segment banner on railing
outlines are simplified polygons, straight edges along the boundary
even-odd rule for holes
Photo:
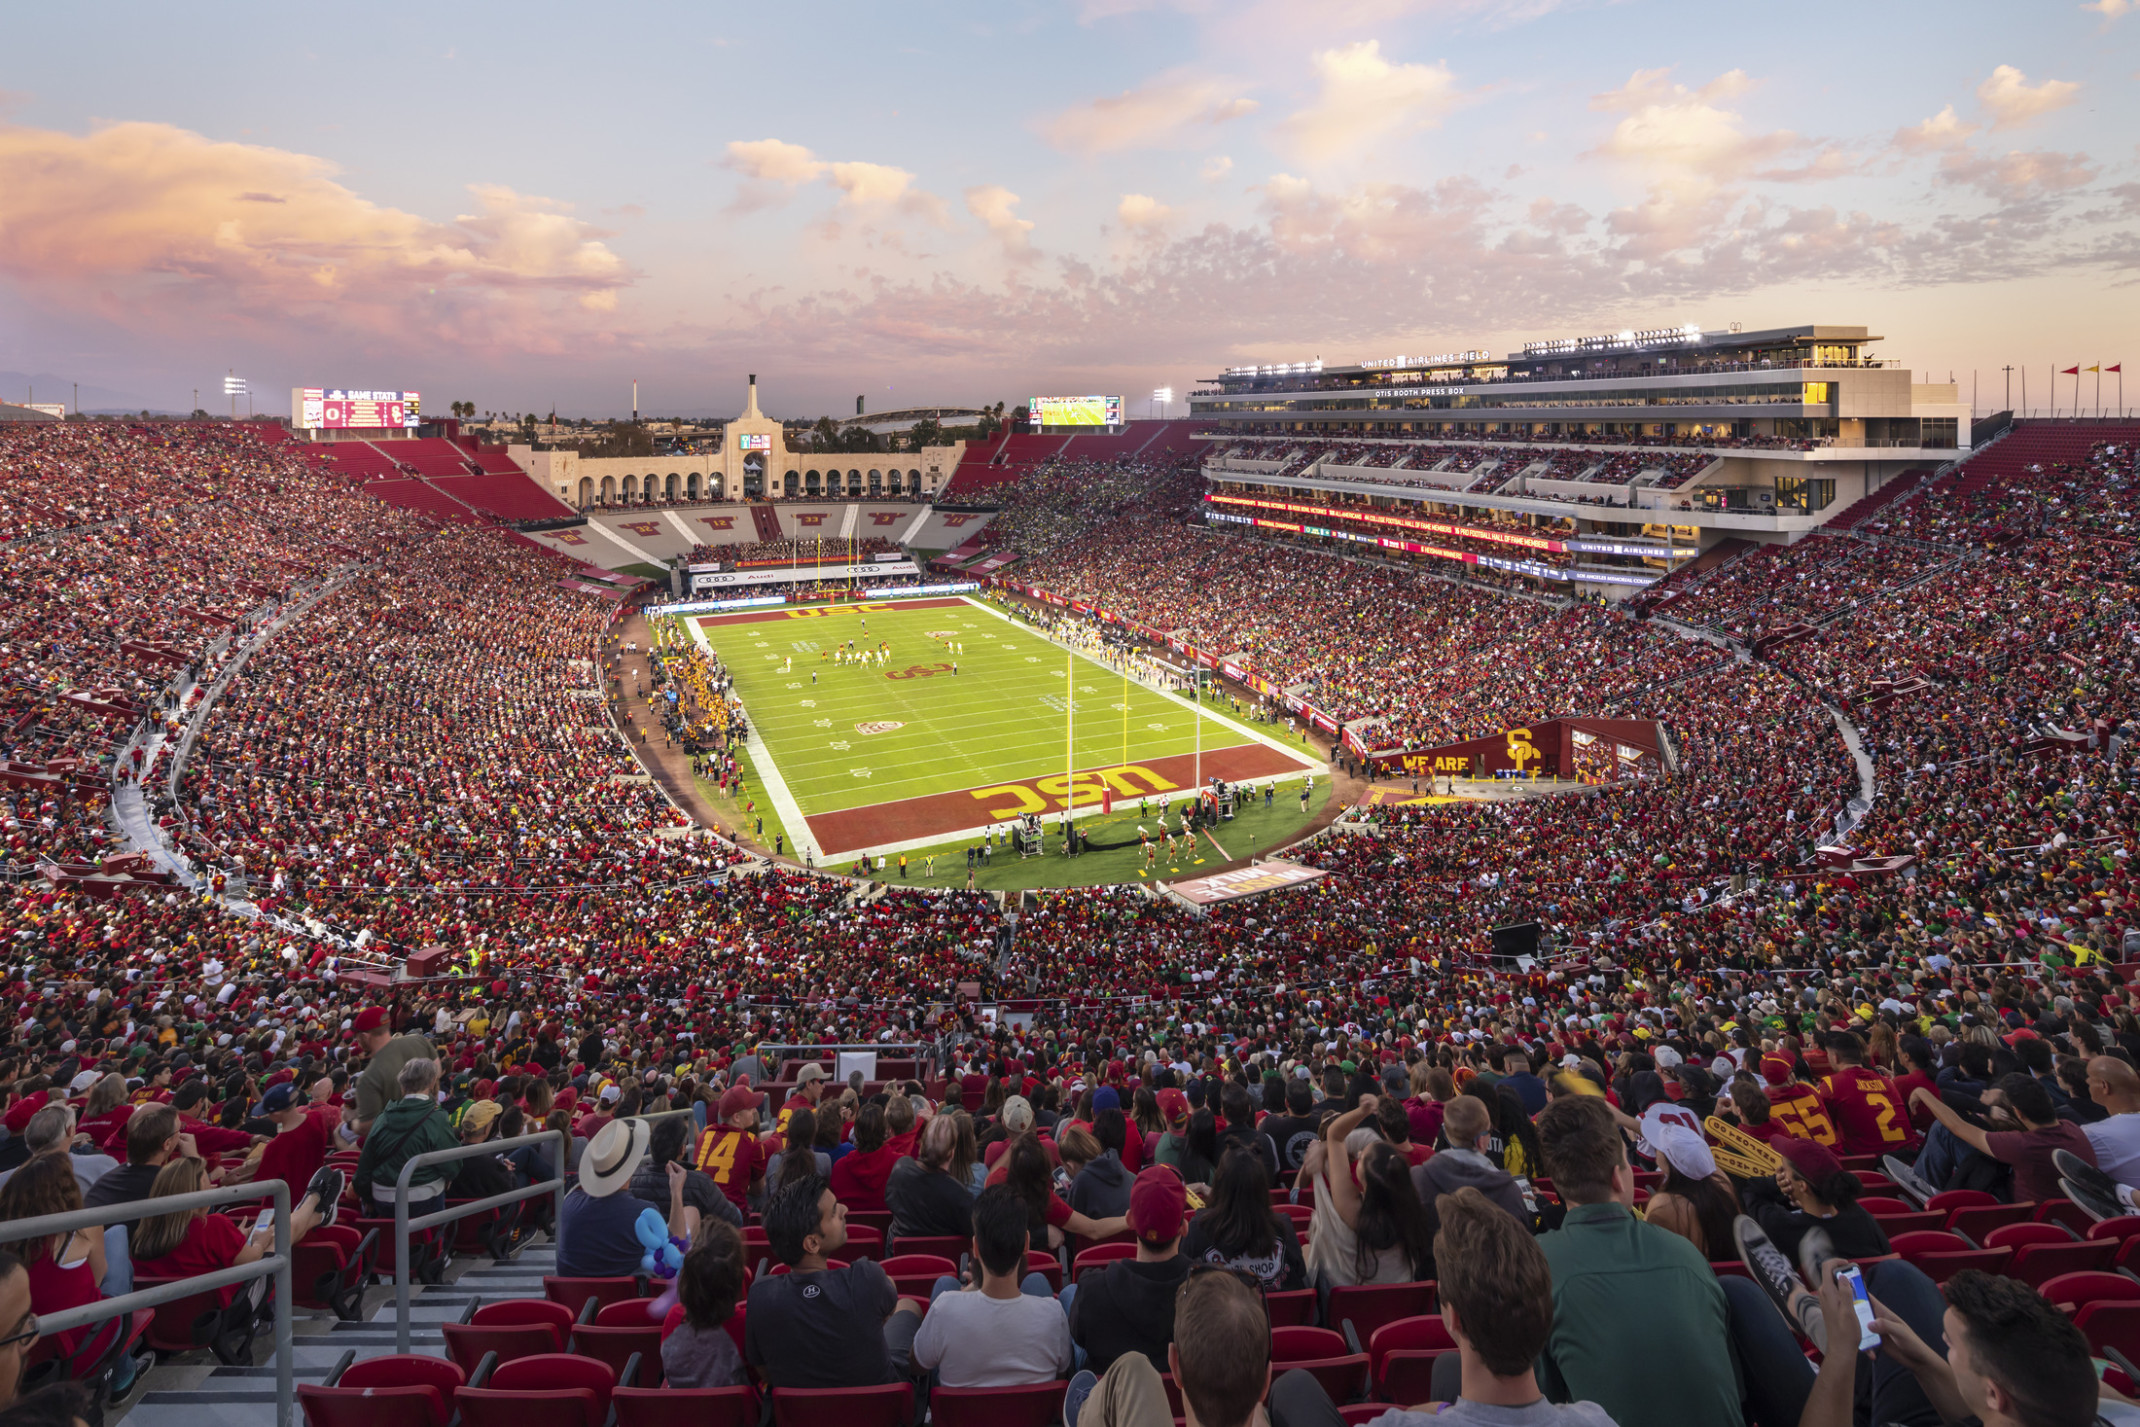
[[[865,588],[861,594],[871,599],[893,599],[950,595],[974,592],[983,588],[979,583],[970,581],[911,587],[891,587]]]

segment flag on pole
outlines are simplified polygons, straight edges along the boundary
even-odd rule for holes
[[[2078,365],[2061,370],[2061,374],[2078,375],[2081,369]]]
[[[2098,365],[2092,365],[2082,370],[2092,373],[2100,373],[2102,369],[2099,363]]]
[[[2104,368],[2103,370],[2109,373],[2122,373],[2122,363],[2114,364]]]

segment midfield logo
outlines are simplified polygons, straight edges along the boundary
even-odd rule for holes
[[[903,722],[895,721],[870,721],[855,724],[856,732],[863,735],[870,735],[897,730],[904,727]]]

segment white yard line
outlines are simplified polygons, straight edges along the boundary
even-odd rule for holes
[[[1327,773],[1331,771],[1329,763],[1319,761],[1296,747],[1241,723],[1218,711],[1209,703],[1201,704],[1140,680],[1134,680],[1142,687],[1193,714],[1197,713],[1254,741],[1290,757],[1307,769]],[[1112,669],[1096,660],[1084,651],[1055,639],[1034,626],[1021,623],[989,605],[966,596],[960,596],[965,603],[995,617],[1021,632],[1040,637],[1056,647],[1067,650],[1112,678],[1122,678],[1121,671]]]

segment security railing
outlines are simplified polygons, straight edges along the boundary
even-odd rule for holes
[[[453,1223],[461,1219],[548,1194],[554,1195],[552,1226],[560,1225],[568,1182],[569,1147],[564,1130],[549,1129],[521,1136],[427,1152],[413,1156],[402,1165],[395,1187],[393,1274],[396,1286],[396,1353],[407,1354],[411,1349],[411,1289],[410,1234]],[[412,1175],[422,1167],[499,1154],[506,1150],[548,1142],[554,1146],[556,1177],[478,1200],[459,1202],[413,1219],[410,1214],[409,1193]]]
[[[0,1223],[0,1244],[50,1237],[199,1208],[209,1208],[273,1197],[274,1250],[252,1263],[221,1269],[54,1313],[37,1315],[40,1333],[50,1335],[161,1306],[210,1291],[272,1277],[277,1427],[292,1427],[295,1399],[292,1335],[291,1192],[285,1181],[274,1180],[55,1214]]]

